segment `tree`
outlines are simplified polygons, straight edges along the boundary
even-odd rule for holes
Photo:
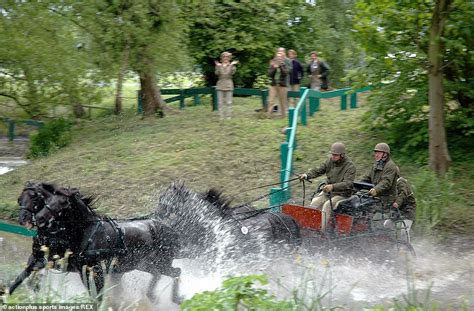
[[[12,1],[1,7],[0,20],[0,27],[2,34],[0,38],[0,79],[2,103],[11,107],[19,107],[26,117],[38,119],[48,116],[54,107],[68,103],[73,106],[77,116],[81,114],[81,103],[97,100],[97,94],[94,90],[94,78],[83,79],[92,68],[87,56],[78,48],[74,36],[77,30],[74,26],[52,12],[48,4],[40,2],[27,3],[23,2]]]
[[[85,2],[72,2],[73,12],[72,18],[84,26],[91,40],[93,52],[96,56],[99,67],[105,71],[112,72],[117,75],[117,85],[115,105],[117,114],[121,109],[120,98],[121,82],[129,67],[135,71],[139,77],[142,94],[142,100],[145,116],[157,114],[162,116],[167,109],[156,80],[157,68],[177,69],[183,63],[181,42],[183,23],[178,17],[180,8],[174,1],[147,1],[143,0],[131,1],[114,1],[108,0],[94,1],[90,0]]]
[[[469,121],[474,111],[473,102],[474,94],[471,90],[474,86],[468,70],[474,66],[474,54],[470,52],[473,44],[472,34],[469,26],[474,15],[474,3],[458,0],[450,1],[449,12],[441,10],[441,19],[435,17],[435,10],[441,2],[419,0],[406,2],[389,1],[377,2],[358,1],[355,8],[354,23],[354,35],[364,49],[366,56],[364,66],[353,71],[347,76],[361,85],[372,84],[375,88],[370,97],[370,111],[365,118],[371,129],[383,135],[399,154],[405,154],[412,160],[422,163],[427,163],[431,141],[443,157],[444,164],[431,166],[441,175],[448,169],[449,154],[443,145],[447,146],[457,154],[461,154],[460,150],[466,151],[471,143],[474,132],[474,123]],[[431,131],[430,118],[436,116],[437,131]],[[450,141],[446,141],[446,137],[451,137]]]
[[[288,49],[295,49],[303,62],[311,50],[317,50],[324,59],[330,64],[332,69],[331,74],[332,81],[338,82],[345,74],[346,67],[345,63],[358,58],[350,35],[350,15],[345,13],[352,8],[354,2],[341,0],[331,1],[319,1],[315,4],[293,1],[247,2],[226,2],[218,4],[204,1],[190,5],[183,14],[189,24],[188,39],[188,47],[190,54],[202,67],[206,80],[206,85],[215,85],[214,62],[224,50],[230,51],[240,62],[234,81],[237,85],[244,87],[251,87],[258,76],[266,76],[269,60],[273,57],[277,47],[284,47]]]
[[[444,118],[444,97],[443,74],[442,68],[443,48],[441,39],[443,35],[445,25],[452,0],[437,0],[434,9],[431,21],[431,26],[429,32],[429,46],[428,50],[429,68],[428,72],[429,78],[429,100],[430,106],[429,129],[429,157],[430,166],[438,175],[444,175],[447,171],[451,161],[448,150]]]

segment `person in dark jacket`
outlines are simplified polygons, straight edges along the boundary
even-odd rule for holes
[[[278,52],[276,56],[270,63],[268,74],[271,79],[271,84],[269,92],[268,106],[267,109],[268,115],[271,115],[275,99],[277,96],[279,99],[279,108],[282,117],[285,117],[286,112],[287,108],[287,77],[289,73],[289,69],[285,63],[285,58],[283,52]]]
[[[331,157],[323,163],[317,168],[309,170],[307,173],[299,175],[300,180],[316,178],[325,174],[327,178],[327,182],[320,193],[315,196],[312,201],[310,206],[322,210],[321,232],[325,232],[331,216],[332,210],[335,210],[341,201],[350,197],[353,190],[353,184],[356,174],[356,168],[352,161],[346,155],[346,149],[344,144],[340,142],[332,144],[330,151]]]
[[[302,66],[301,64],[297,59],[297,54],[295,50],[290,49],[288,52],[288,55],[290,59],[292,64],[290,74],[290,91],[300,91],[300,83],[304,75],[304,71]],[[300,98],[292,98],[290,101],[293,107],[295,107],[299,99]]]
[[[399,210],[402,218],[410,220],[414,222],[415,218],[416,204],[416,200],[411,186],[407,180],[403,177],[398,177],[396,184],[397,190],[397,194],[395,202],[393,203],[393,207]]]
[[[318,58],[318,54],[314,51],[310,52],[311,60],[307,68],[307,71],[310,77],[311,81],[310,87],[314,90],[327,90],[329,87],[329,78],[328,80],[329,72],[329,66]]]

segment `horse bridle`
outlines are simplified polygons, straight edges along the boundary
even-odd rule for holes
[[[21,203],[19,198],[18,202],[21,208],[26,210],[31,213],[31,218],[33,226],[37,226],[36,215],[37,214],[41,212],[45,208],[51,213],[52,217],[48,222],[49,222],[49,226],[48,227],[51,225],[51,221],[59,216],[59,215],[60,214],[55,211],[47,204],[46,199],[41,190],[38,185],[34,185],[32,186],[24,187],[23,192],[29,190],[33,191],[34,193],[34,198],[32,199],[33,203],[33,207],[32,208],[24,207]],[[38,206],[41,201],[45,204],[44,205],[40,210]],[[69,204],[69,200],[68,198],[68,202]]]

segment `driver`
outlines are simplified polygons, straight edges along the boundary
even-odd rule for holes
[[[336,210],[337,203],[350,197],[352,193],[352,187],[356,173],[356,168],[352,161],[346,155],[346,148],[344,144],[340,142],[335,142],[330,149],[330,158],[321,164],[319,168],[310,169],[307,173],[299,175],[300,180],[316,178],[325,174],[327,178],[327,183],[322,188],[322,192],[318,193],[311,202],[310,206],[322,210],[321,232],[325,232],[330,218],[332,210]]]
[[[391,155],[389,144],[384,143],[378,143],[373,149],[375,162],[370,170],[361,180],[363,182],[368,182],[374,184],[374,187],[367,192],[372,196],[381,198],[384,207],[389,208],[392,203],[396,201],[396,183],[399,175],[397,166],[390,157]]]

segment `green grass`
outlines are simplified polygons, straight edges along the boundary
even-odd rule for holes
[[[16,208],[16,200],[25,182],[29,180],[54,182],[64,186],[79,187],[83,193],[99,195],[100,210],[112,216],[121,217],[136,215],[148,212],[156,191],[175,180],[182,180],[191,188],[197,191],[203,191],[211,187],[216,187],[233,196],[247,189],[278,182],[280,166],[279,149],[285,138],[281,131],[288,123],[287,119],[268,118],[254,111],[261,106],[259,98],[234,98],[234,119],[220,121],[217,113],[211,111],[210,97],[203,98],[202,105],[174,111],[162,119],[150,118],[144,119],[130,112],[120,116],[106,116],[98,119],[77,121],[73,133],[73,143],[46,158],[40,159],[0,177],[0,218],[11,218]],[[321,100],[321,109],[314,118],[309,118],[307,127],[299,125],[297,137],[298,148],[295,153],[294,171],[298,173],[318,165],[327,158],[330,145],[337,140],[346,143],[348,153],[358,168],[358,177],[362,176],[372,163],[372,147],[381,140],[376,133],[366,133],[360,121],[366,107],[345,111],[339,111],[339,98],[331,100]],[[472,173],[462,168],[466,165],[472,169],[472,165],[466,164],[454,165],[452,176],[445,182],[455,185],[449,195],[458,199],[451,201],[443,200],[442,209],[450,209],[451,215],[456,209],[460,213],[449,216],[462,220],[473,213],[468,203],[474,198],[472,191]],[[433,184],[440,184],[426,175],[427,169],[399,162],[403,174],[414,181],[417,195],[432,198],[435,190],[423,185],[429,180]],[[235,198],[234,203],[241,203],[269,192],[269,187],[243,193]],[[293,199],[299,202],[302,198],[302,187],[297,183],[293,189]],[[314,191],[317,181],[306,190],[307,195]],[[474,226],[461,221],[463,225],[474,231]],[[431,200],[426,204],[435,204],[439,201]],[[397,154],[394,150],[394,158],[397,163]],[[188,107],[193,102],[189,98]],[[267,205],[266,201],[259,204]]]

